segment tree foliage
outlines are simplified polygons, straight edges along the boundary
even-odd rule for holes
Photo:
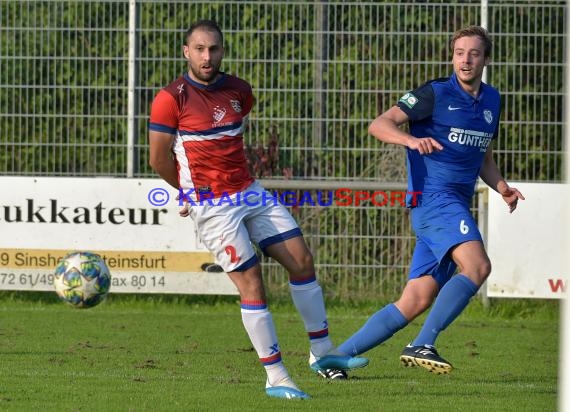
[[[285,169],[295,178],[405,179],[401,156],[393,156],[394,149],[379,144],[366,136],[367,123],[394,103],[400,94],[431,78],[449,75],[448,35],[462,25],[478,23],[481,14],[476,2],[455,8],[453,3],[402,3],[394,5],[382,2],[191,2],[182,6],[175,2],[140,2],[138,6],[138,28],[136,34],[136,175],[152,175],[147,164],[146,130],[150,103],[157,91],[186,69],[181,53],[183,31],[197,18],[215,18],[225,32],[227,50],[225,70],[251,81],[256,94],[250,145],[268,144],[272,139],[279,138],[279,167],[273,168],[271,177],[281,178]],[[128,1],[8,1],[0,3],[0,17],[5,35],[0,38],[2,58],[0,106],[2,114],[0,165],[5,173],[24,174],[125,175],[126,156],[128,61]],[[554,5],[489,5],[489,28],[495,39],[495,54],[488,81],[504,93],[503,123],[497,152],[500,167],[514,179],[558,181],[562,179],[562,122],[564,35],[564,7]]]

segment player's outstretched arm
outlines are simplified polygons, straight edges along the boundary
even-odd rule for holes
[[[376,118],[370,125],[368,129],[369,134],[386,143],[401,145],[413,150],[418,150],[420,154],[427,154],[444,149],[443,146],[434,139],[430,137],[417,138],[407,133],[400,129],[401,125],[409,121],[408,115],[397,106],[394,106]]]
[[[480,171],[480,177],[486,184],[501,195],[509,208],[509,212],[512,213],[516,208],[519,200],[525,200],[524,196],[515,188],[509,186],[501,174],[492,155],[492,150],[490,147],[486,152]]]

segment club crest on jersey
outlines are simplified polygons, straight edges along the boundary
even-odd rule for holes
[[[411,93],[409,92],[405,94],[400,98],[399,102],[401,102],[411,109],[418,101],[417,97],[416,97]]]
[[[224,117],[226,113],[226,109],[219,106],[216,106],[213,111],[213,115],[214,123],[219,123]]]
[[[236,100],[230,100],[231,105],[233,109],[236,113],[241,113],[242,110],[240,102]]]
[[[489,110],[484,110],[483,114],[485,119],[488,124],[491,124],[493,120],[493,116],[491,111]]]

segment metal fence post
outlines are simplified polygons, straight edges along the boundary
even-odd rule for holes
[[[136,99],[135,91],[136,83],[136,38],[137,16],[137,4],[136,0],[129,0],[129,15],[128,38],[128,88],[127,92],[128,96],[127,123],[127,168],[126,175],[130,178],[134,176],[138,163],[135,155],[136,127],[135,99]]]
[[[480,232],[482,236],[485,247],[487,246],[487,236],[488,214],[488,201],[489,189],[485,184],[480,184],[477,190],[478,194],[477,199],[478,197],[478,223]],[[487,281],[485,281],[479,290],[479,294],[484,307],[489,309],[490,305],[490,300],[487,294]]]

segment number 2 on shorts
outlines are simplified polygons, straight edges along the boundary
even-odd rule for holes
[[[230,261],[231,263],[235,263],[239,262],[240,258],[237,254],[235,247],[230,245],[225,247],[225,251],[230,257]]]

